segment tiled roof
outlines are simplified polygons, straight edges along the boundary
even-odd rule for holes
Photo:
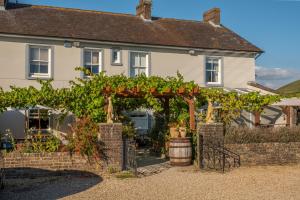
[[[154,18],[150,21],[146,21],[134,15],[81,10],[42,6],[20,5],[10,5],[6,11],[0,11],[0,33],[6,34],[10,34],[53,37],[92,40],[99,41],[128,43],[139,44],[167,46],[208,49],[214,49],[236,51],[256,52],[260,53],[262,50],[253,45],[235,33],[223,26],[219,27],[212,26],[211,24],[200,21],[193,21],[162,18]]]

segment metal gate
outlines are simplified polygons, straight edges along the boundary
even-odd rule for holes
[[[4,160],[1,150],[0,151],[0,189],[3,189],[4,187],[4,181],[5,177],[4,170]]]
[[[136,157],[137,153],[136,148],[136,144],[135,140],[128,139],[124,139],[124,148],[123,167],[124,169],[130,171],[136,176],[137,176],[137,159]]]
[[[202,125],[202,129],[198,131],[197,136],[198,136],[197,145],[197,149],[199,165],[200,169],[211,169],[224,172],[229,169],[233,167],[240,167],[240,156],[237,154],[229,150],[224,147],[224,129],[223,125],[219,124],[205,124],[207,125]]]

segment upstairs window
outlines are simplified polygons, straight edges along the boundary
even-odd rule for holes
[[[211,57],[207,57],[206,60],[206,83],[209,84],[221,84],[221,58]]]
[[[29,77],[32,78],[50,78],[51,70],[51,49],[50,47],[40,46],[30,46],[29,49]]]
[[[122,54],[121,49],[115,48],[113,49],[111,49],[111,64],[114,65],[122,65]]]
[[[136,76],[144,73],[145,74],[148,76],[149,60],[149,54],[144,52],[131,52],[130,55],[130,77],[134,77]]]
[[[102,54],[101,50],[93,49],[84,49],[84,53],[83,64],[84,66],[90,73],[95,74],[99,74],[101,70],[101,64]],[[85,76],[87,76],[86,73]]]

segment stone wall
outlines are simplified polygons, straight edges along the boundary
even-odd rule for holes
[[[241,144],[226,144],[225,147],[235,153],[239,154],[241,159],[241,166],[267,165],[271,165],[292,164],[300,164],[300,142],[296,142],[294,143],[263,143]]]

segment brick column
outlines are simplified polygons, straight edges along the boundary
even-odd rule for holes
[[[104,143],[104,153],[106,158],[105,158],[107,166],[110,166],[118,168],[120,170],[122,170],[123,164],[123,149],[122,128],[122,124],[120,123],[109,124],[105,123],[100,123],[99,126],[99,140]]]
[[[198,164],[201,169],[205,168],[205,151],[207,151],[208,150],[206,145],[212,145],[217,146],[223,148],[224,146],[224,126],[222,123],[218,123],[206,124],[200,123],[199,125],[198,123],[197,136],[197,158]]]

